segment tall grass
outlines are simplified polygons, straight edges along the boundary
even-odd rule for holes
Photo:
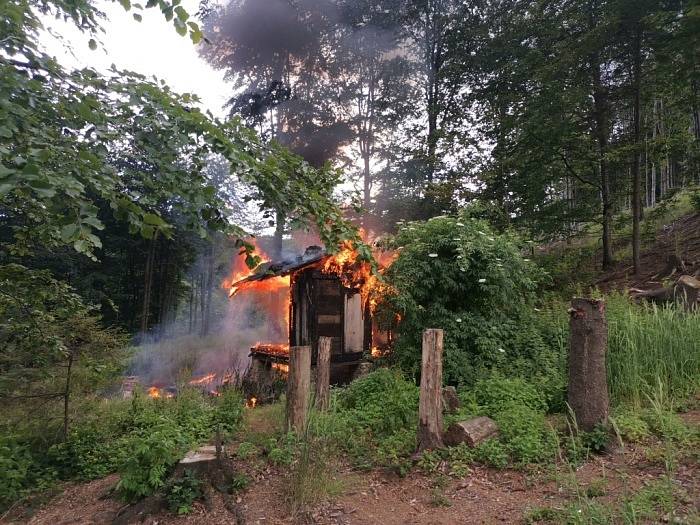
[[[625,296],[614,294],[606,298],[607,304],[609,332],[608,367],[608,379],[610,392],[613,403],[626,402],[638,406],[645,402],[647,394],[660,384],[671,398],[682,399],[694,394],[700,387],[700,315],[685,313],[671,306],[639,305],[632,304]]]

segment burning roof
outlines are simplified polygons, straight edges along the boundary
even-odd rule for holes
[[[274,277],[285,276],[312,265],[316,264],[330,256],[324,249],[318,246],[309,246],[305,251],[303,255],[298,256],[291,260],[273,261],[264,262],[255,269],[254,273],[244,278],[230,284],[232,290],[236,289],[245,283],[265,280]]]

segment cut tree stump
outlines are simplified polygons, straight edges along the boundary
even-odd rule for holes
[[[443,411],[447,413],[453,414],[457,412],[461,405],[455,386],[447,386],[442,389],[442,395]]]
[[[491,419],[487,417],[478,417],[473,419],[454,423],[447,430],[443,438],[445,445],[454,446],[464,443],[473,448],[490,438],[496,436],[498,432],[498,428],[495,422]]]
[[[297,347],[290,347],[289,368],[287,384],[286,417],[285,426],[287,431],[294,431],[301,433],[305,430],[308,408],[310,388],[311,356],[311,346],[299,346]]]
[[[686,311],[694,311],[698,309],[698,299],[700,292],[700,280],[697,279],[689,275],[683,275],[677,280],[676,298],[680,301]]]
[[[225,522],[240,525],[244,525],[246,521],[242,508],[229,493],[235,471],[235,465],[229,460],[217,456],[217,445],[210,445],[201,447],[188,453],[178,464],[169,477],[170,481],[177,480],[183,477],[186,471],[191,471],[203,484],[204,503],[211,509],[211,499],[213,494],[216,490],[224,502],[224,506],[232,515],[233,520]],[[154,494],[122,508],[116,513],[111,521],[112,525],[127,525],[144,522],[148,517],[161,514],[167,511],[167,502],[164,491],[160,490]],[[109,519],[100,522],[107,523]]]
[[[592,431],[596,425],[607,421],[609,406],[606,367],[606,358],[608,331],[605,313],[605,301],[582,298],[573,298],[570,311],[570,345],[568,391],[568,402],[575,416],[578,428],[585,431]]]
[[[331,341],[331,337],[319,336],[318,341],[317,370],[316,377],[316,405],[317,409],[323,411],[328,409],[329,403],[330,373]]]
[[[422,351],[422,361],[419,406],[418,441],[418,452],[429,449],[442,448],[442,429],[443,425],[442,412],[442,364],[443,342],[443,329],[428,329],[423,332]]]

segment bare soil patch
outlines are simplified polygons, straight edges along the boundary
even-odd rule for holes
[[[285,485],[288,481],[284,471],[257,463],[235,462],[236,468],[247,473],[252,479],[249,488],[235,497],[247,524],[287,524],[291,523],[348,524],[467,524],[521,523],[528,509],[543,507],[563,508],[591,485],[604,483],[604,491],[595,500],[602,504],[615,505],[666,474],[663,462],[653,456],[653,446],[630,446],[593,458],[572,473],[563,467],[553,471],[525,472],[473,466],[466,478],[456,479],[440,475],[428,476],[415,472],[404,478],[378,471],[359,472],[347,467],[336,473],[344,488],[342,495],[333,501],[329,501],[301,516],[291,516],[284,501]],[[111,496],[111,492],[118,479],[116,475],[88,483],[67,485],[62,492],[30,518],[24,517],[18,512],[4,523],[27,523],[36,525],[110,524],[124,504]],[[196,503],[192,513],[186,516],[176,516],[165,513],[145,518],[144,523],[152,525],[206,524],[235,523],[233,516],[226,508],[220,495],[213,490],[206,503]],[[700,468],[696,460],[686,458],[676,467],[672,480],[681,495],[679,509],[684,514],[700,511]]]

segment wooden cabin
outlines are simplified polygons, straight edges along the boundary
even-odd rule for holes
[[[331,337],[331,384],[343,384],[349,382],[362,368],[363,357],[370,354],[372,343],[372,322],[368,307],[364,305],[359,290],[344,286],[339,276],[322,272],[323,265],[329,256],[320,247],[309,247],[303,255],[295,260],[268,264],[262,271],[248,279],[263,279],[275,276],[290,275],[289,346],[312,346],[312,366],[316,364],[318,336]],[[288,360],[288,353],[282,344],[261,344],[251,349],[252,364],[251,369],[254,375],[261,376],[275,370],[285,371]]]

